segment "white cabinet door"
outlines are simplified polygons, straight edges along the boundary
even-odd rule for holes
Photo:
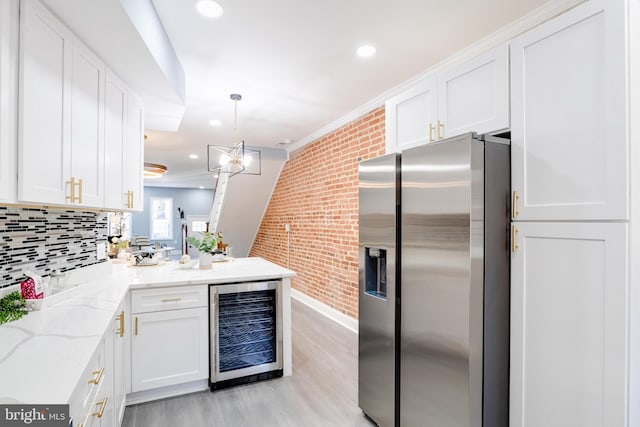
[[[127,87],[112,73],[108,71],[106,78],[105,103],[105,168],[104,172],[105,178],[105,207],[120,210],[126,207],[127,198],[125,194],[127,190],[123,186],[123,155],[127,132],[126,122],[127,116]]]
[[[20,201],[41,203],[64,204],[68,186],[70,166],[69,149],[71,120],[70,113],[71,92],[72,36],[68,29],[63,25],[37,1],[22,1],[21,8],[19,86],[19,98],[18,197]]]
[[[134,392],[204,379],[208,378],[208,307],[146,313],[133,315],[132,359],[132,391]]]
[[[473,131],[480,134],[509,128],[509,74],[508,45],[505,43],[463,64],[446,70],[438,76],[438,113],[439,124],[443,129],[438,130],[445,137],[450,137]]]
[[[517,249],[512,254],[510,410],[510,427],[625,427],[626,373],[627,261],[627,225],[619,223],[515,223]]]
[[[142,211],[143,191],[143,180],[144,124],[143,115],[144,113],[142,101],[129,91],[128,96],[127,119],[127,139],[123,154],[123,183],[124,193],[130,194],[129,196],[125,195],[126,207],[131,210],[138,211]]]
[[[16,158],[17,140],[16,131],[17,109],[17,59],[18,47],[17,43],[18,25],[18,0],[6,0],[0,2],[0,202],[14,202],[16,198]]]
[[[113,404],[115,424],[120,427],[124,416],[126,395],[126,385],[127,365],[126,361],[129,354],[127,342],[129,342],[131,332],[128,328],[129,314],[127,309],[128,305],[128,297],[120,306],[113,324],[112,333],[114,337],[113,356],[114,361],[113,366]]]
[[[519,195],[517,220],[616,220],[628,218],[628,146],[626,126],[626,74],[625,1],[591,0],[521,35],[510,42],[511,52],[512,188]]]
[[[388,100],[385,105],[386,147],[386,153],[398,152],[416,146],[427,143],[436,138],[437,130],[437,97],[436,93],[437,87],[435,78],[429,78],[411,89]]]
[[[94,207],[102,207],[104,203],[104,111],[106,66],[91,51],[78,40],[74,38],[73,45],[71,117],[71,168],[70,175],[77,181],[81,180],[81,184],[76,190],[79,199],[72,204]]]

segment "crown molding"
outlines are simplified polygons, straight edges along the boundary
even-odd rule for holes
[[[586,1],[587,0],[552,0],[524,16],[515,20],[488,36],[483,38],[424,71],[377,96],[352,111],[292,144],[285,149],[290,153],[307,145],[361,117],[376,108],[384,106],[386,100],[406,90],[425,79],[429,78],[442,69],[468,60],[502,43],[507,42],[516,36]]]

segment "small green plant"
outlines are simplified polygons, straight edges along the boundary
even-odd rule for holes
[[[0,298],[0,324],[10,322],[20,318],[27,314],[26,303],[19,291],[15,291],[6,295],[2,298]]]
[[[194,236],[189,236],[186,241],[200,252],[212,253],[217,247],[217,238],[209,232],[204,232],[201,240]]]

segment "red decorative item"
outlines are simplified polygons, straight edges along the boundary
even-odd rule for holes
[[[43,299],[43,292],[36,293],[36,285],[35,280],[31,277],[30,277],[20,283],[21,291],[23,299]]]

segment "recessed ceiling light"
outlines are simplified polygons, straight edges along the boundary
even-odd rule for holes
[[[194,159],[198,159],[198,155],[196,154],[191,154],[190,153],[189,158]]]
[[[292,143],[293,143],[293,139],[289,138],[287,138],[279,142],[277,142],[278,145],[283,146],[288,145]]]
[[[376,52],[376,48],[374,46],[370,45],[363,45],[358,48],[356,52],[358,56],[359,56],[364,58],[373,56]]]
[[[221,16],[224,12],[223,7],[218,2],[211,0],[201,0],[196,3],[196,8],[199,13],[203,16],[210,18],[216,18]]]
[[[214,120],[210,120],[209,122],[211,126],[217,127],[221,126],[221,121],[216,119],[212,119]]]
[[[199,189],[204,189],[204,186],[199,186]]]

